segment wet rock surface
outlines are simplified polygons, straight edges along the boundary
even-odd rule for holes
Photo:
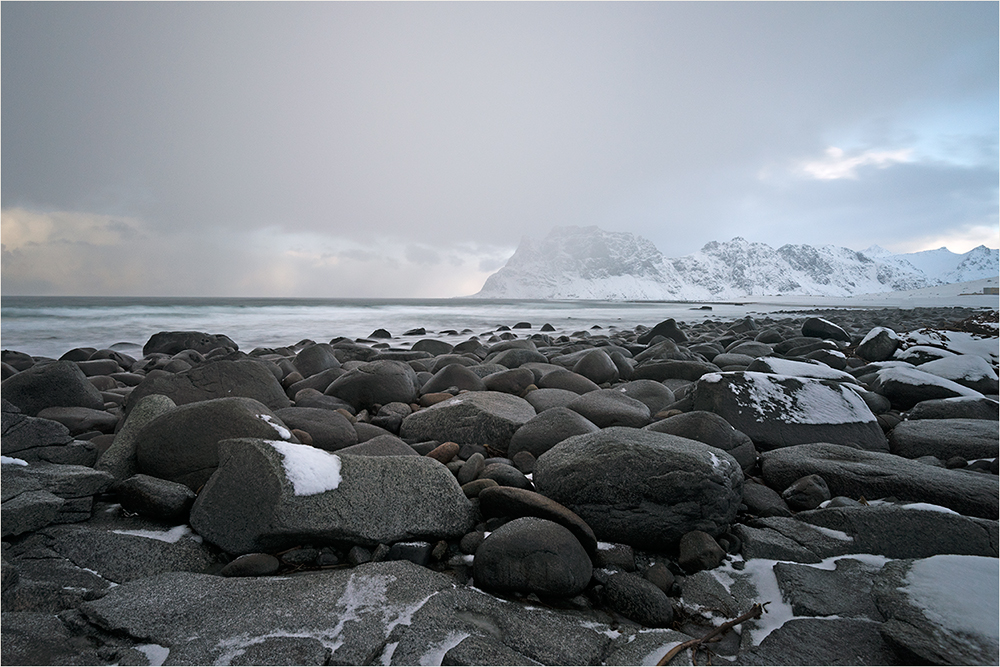
[[[655,664],[674,647],[765,605],[711,643],[679,651],[670,664],[997,664],[997,331],[981,324],[993,317],[954,309],[838,310],[723,321],[667,322],[562,336],[518,322],[453,345],[418,327],[404,350],[381,328],[368,340],[309,341],[245,354],[225,335],[166,331],[151,338],[141,359],[94,347],[73,349],[56,362],[5,350],[2,417],[2,661],[6,664]]]

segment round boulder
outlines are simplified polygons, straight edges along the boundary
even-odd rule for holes
[[[374,405],[382,405],[393,402],[412,403],[417,396],[416,383],[416,373],[410,366],[402,362],[390,360],[381,360],[367,363],[354,370],[349,371],[332,382],[324,393],[344,400],[357,409],[369,408]]]
[[[97,410],[103,410],[104,404],[100,391],[90,383],[76,364],[70,361],[56,361],[56,362],[36,364],[4,380],[0,386],[0,396],[15,405],[26,415],[37,416],[40,411],[49,407],[82,407]]]
[[[566,407],[555,407],[542,412],[520,427],[511,438],[507,454],[511,457],[522,451],[530,452],[536,458],[555,445],[569,437],[598,431],[599,429],[595,424],[577,412]]]
[[[503,593],[521,592],[549,596],[572,597],[582,592],[591,580],[593,568],[589,555],[574,535],[566,528],[554,522],[534,517],[523,517],[505,524],[488,536],[476,550],[474,562],[474,579],[477,587]]]
[[[639,428],[649,423],[650,419],[650,409],[645,403],[627,396],[616,388],[593,391],[585,394],[570,403],[567,407],[580,414],[599,427],[622,426]]]
[[[483,391],[465,393],[409,415],[403,422],[400,431],[400,437],[413,441],[437,440],[441,442],[452,441],[461,444],[489,444],[505,452],[515,431],[535,416],[535,409],[525,400],[513,395],[497,392]]]
[[[536,463],[533,479],[537,491],[572,510],[590,525],[599,539],[651,550],[667,550],[675,547],[684,534],[693,530],[702,530],[714,536],[720,534],[735,516],[740,503],[744,478],[739,463],[725,451],[686,438],[625,427],[610,427],[595,433],[575,436],[563,441],[541,456]]]

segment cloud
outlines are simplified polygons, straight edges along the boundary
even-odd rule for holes
[[[116,246],[142,235],[142,224],[136,219],[82,212],[59,211],[53,212],[38,212],[20,208],[11,208],[0,211],[0,237],[5,248],[10,252],[34,245],[68,244],[94,246]]]
[[[857,169],[866,166],[873,166],[880,169],[884,169],[894,164],[912,162],[913,149],[883,150],[867,150],[852,156],[846,155],[843,149],[832,146],[826,149],[824,159],[805,162],[799,166],[799,170],[818,180],[858,179]]]
[[[963,254],[980,245],[984,245],[991,248],[1000,248],[1000,229],[995,225],[991,226],[981,225],[967,225],[943,233],[924,235],[914,239],[899,243],[893,244],[888,249],[901,253],[907,253],[938,249],[944,247],[955,253]]]

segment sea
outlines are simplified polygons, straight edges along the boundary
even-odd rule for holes
[[[639,302],[570,300],[554,301],[467,299],[359,299],[108,297],[5,297],[0,298],[0,347],[37,356],[56,358],[77,347],[111,348],[138,358],[150,336],[161,331],[196,331],[230,336],[243,350],[289,346],[306,339],[324,343],[341,336],[353,339],[365,338],[381,327],[393,334],[392,347],[406,347],[424,336],[454,343],[526,322],[533,328],[513,330],[520,336],[536,332],[545,324],[551,324],[557,335],[620,329],[633,330],[638,325],[652,326],[670,317],[685,323],[709,319],[730,321],[749,315],[802,308],[778,304],[744,303]],[[427,334],[405,336],[406,332],[423,328]]]

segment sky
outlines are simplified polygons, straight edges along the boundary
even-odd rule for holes
[[[695,253],[706,243],[740,236],[776,247],[789,243],[865,248],[876,244],[895,252],[998,246],[999,3],[434,2],[64,3],[0,3],[2,295],[47,295],[355,297],[447,297],[471,294],[512,255],[523,235],[542,237],[556,226],[593,226],[645,236],[669,258]]]

